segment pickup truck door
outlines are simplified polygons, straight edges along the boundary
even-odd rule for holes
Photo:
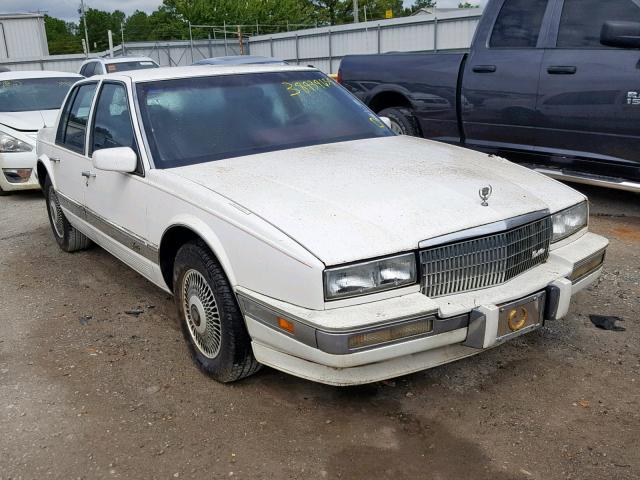
[[[89,172],[91,168],[91,161],[86,155],[86,137],[88,120],[97,86],[97,82],[82,84],[73,88],[67,99],[61,115],[56,136],[55,144],[49,156],[50,157],[58,195],[61,205],[68,217],[84,220],[84,210],[85,194]]]
[[[536,144],[536,129],[539,125],[536,116],[536,107],[540,69],[544,51],[539,45],[543,37],[541,33],[549,5],[549,0],[498,0],[489,4],[475,37],[472,51],[467,61],[463,75],[461,102],[463,128],[466,144],[473,148],[492,150],[528,150],[530,146]],[[497,18],[493,24],[489,22],[489,18]]]
[[[150,248],[147,239],[147,202],[150,188],[144,176],[145,171],[140,154],[131,116],[132,107],[126,85],[118,81],[103,81],[96,100],[89,139],[89,154],[93,155],[96,150],[117,147],[131,147],[138,155],[138,166],[136,172],[128,173],[100,170],[92,166],[91,171],[92,175],[87,189],[86,198],[87,221],[95,228],[101,246],[148,277],[152,277],[151,264],[157,263],[157,249]]]
[[[565,0],[558,12],[555,28],[557,39],[554,43],[555,47],[545,51],[542,67],[538,110],[542,120],[541,139],[550,152],[552,164],[557,167],[592,173],[597,175],[640,179],[640,50],[610,47],[601,44],[601,31],[606,21],[629,21],[640,22],[640,2],[636,0]]]

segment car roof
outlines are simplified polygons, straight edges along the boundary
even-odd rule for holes
[[[14,80],[19,79],[42,78],[57,78],[64,77],[83,78],[82,76],[76,73],[65,72],[57,71],[35,70],[37,71],[14,71],[4,72],[0,73],[0,80]]]
[[[163,67],[151,69],[136,70],[120,72],[116,72],[106,75],[98,75],[90,78],[95,79],[103,78],[112,80],[117,79],[129,79],[135,83],[142,82],[198,77],[256,73],[310,71],[318,71],[317,69],[308,67],[273,64],[264,64],[260,65],[234,65],[230,66],[218,65],[203,65],[179,67]]]
[[[103,57],[90,58],[83,63],[87,63],[93,61],[98,61],[101,63],[109,64],[118,63],[130,62],[145,61],[150,61],[157,64],[154,60],[148,57],[140,56],[132,56],[130,57],[113,57],[115,58],[107,57],[103,58]]]
[[[287,64],[282,60],[270,57],[251,55],[235,55],[231,56],[205,58],[193,63],[193,65],[230,65],[253,64]]]

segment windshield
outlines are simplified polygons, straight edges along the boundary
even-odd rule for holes
[[[332,80],[319,72],[295,71],[202,77],[141,83],[137,87],[138,100],[150,148],[157,168],[171,168],[239,156],[306,146],[394,135],[367,107]]]
[[[137,70],[153,68],[159,68],[157,64],[150,60],[148,61],[132,61],[112,63],[105,63],[106,73],[120,72],[124,71]]]
[[[61,77],[59,78],[40,78],[22,79],[0,80],[0,111],[5,112],[17,112],[59,109],[66,95],[70,88],[78,79],[73,77],[69,78]]]

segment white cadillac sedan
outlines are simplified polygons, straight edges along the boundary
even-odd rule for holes
[[[36,136],[39,129],[46,125],[53,125],[60,107],[70,88],[82,76],[71,73],[48,71],[18,71],[0,73],[0,195],[17,190],[36,189],[40,188],[34,173],[37,158],[35,151]]]
[[[196,365],[223,383],[251,375],[262,364],[305,378],[333,385],[350,385],[376,381],[425,369],[481,352],[567,315],[571,297],[596,279],[601,272],[608,240],[589,232],[587,198],[567,186],[502,159],[427,140],[395,135],[381,120],[344,89],[315,69],[276,65],[254,66],[161,68],[95,77],[77,83],[68,95],[56,125],[42,130],[38,137],[38,178],[45,192],[53,235],[64,252],[78,251],[95,242],[173,296]]]

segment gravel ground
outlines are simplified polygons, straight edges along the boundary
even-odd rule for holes
[[[85,478],[118,478],[371,479],[375,478],[412,479],[640,479],[640,195],[582,187],[592,200],[592,230],[612,239],[602,281],[575,298],[569,317],[479,356],[395,380],[356,388],[335,388],[307,382],[267,368],[255,376],[233,385],[218,385],[193,367],[175,317],[172,299],[99,248],[71,255],[59,251],[51,235],[41,194],[17,194],[0,200],[0,479]],[[597,330],[588,320],[591,313],[623,316],[625,332]],[[144,311],[137,317],[124,312],[137,307]]]

